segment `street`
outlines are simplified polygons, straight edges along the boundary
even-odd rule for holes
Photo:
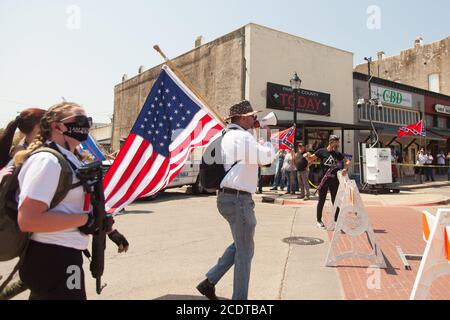
[[[421,209],[434,210],[439,207],[411,207],[412,200],[445,198],[450,196],[450,185],[429,189],[418,189],[396,195],[362,195],[367,201],[367,209],[379,243],[388,263],[388,269],[381,271],[380,288],[370,288],[366,283],[371,273],[367,262],[352,258],[336,268],[324,267],[332,233],[318,229],[315,225],[315,201],[302,205],[282,205],[262,203],[260,197],[255,196],[258,223],[255,238],[256,249],[252,267],[249,296],[251,300],[368,299],[408,299],[419,264],[416,260],[411,262],[412,271],[405,271],[395,250],[395,245],[400,245],[408,253],[421,253],[425,245],[422,239],[420,220]],[[127,207],[126,212],[116,216],[116,227],[127,236],[131,246],[127,254],[118,254],[114,244],[108,240],[106,264],[103,282],[108,284],[100,297],[95,292],[95,283],[89,273],[88,263],[85,259],[86,282],[88,299],[136,299],[140,300],[163,299],[205,299],[194,289],[232,241],[228,225],[216,210],[216,196],[195,196],[187,194],[185,188],[169,190],[153,202],[139,202]],[[450,277],[443,277],[432,290],[432,298],[450,299]],[[232,294],[232,269],[216,287],[216,293],[222,299],[229,299]],[[5,276],[12,267],[14,262],[0,263],[0,274]],[[305,239],[289,244],[286,238],[303,237],[313,238],[312,243]],[[28,293],[23,293],[15,299],[28,299]],[[325,209],[331,208],[328,200]]]

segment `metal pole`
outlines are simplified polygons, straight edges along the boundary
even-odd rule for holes
[[[295,150],[297,143],[297,99],[298,91],[297,89],[293,89],[293,100],[294,106],[293,110],[294,114],[293,118],[294,126],[294,150]]]

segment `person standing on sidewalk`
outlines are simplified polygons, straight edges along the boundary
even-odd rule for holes
[[[287,193],[285,194],[291,194],[295,195],[295,191],[297,188],[297,168],[296,168],[294,163],[295,153],[293,149],[292,149],[290,150],[289,150],[285,158],[284,162],[283,169],[287,177]]]
[[[344,160],[344,157],[342,153],[338,151],[340,143],[340,138],[335,135],[330,135],[328,147],[319,149],[312,155],[308,153],[307,158],[310,163],[320,159],[323,178],[321,184],[322,186],[319,191],[319,201],[317,207],[317,227],[321,229],[326,229],[322,219],[323,210],[328,191],[330,189],[331,198],[333,205],[335,200],[339,186],[339,181],[337,175],[337,171],[342,170],[343,175],[347,175],[347,169],[350,164],[350,160]],[[335,217],[335,222],[337,221],[339,213],[339,209],[338,207]]]
[[[229,223],[234,242],[226,250],[215,266],[209,270],[204,281],[197,286],[197,290],[212,301],[218,299],[215,293],[215,286],[234,264],[233,300],[248,300],[248,293],[252,259],[254,254],[254,238],[255,228],[257,223],[254,210],[255,206],[252,195],[257,188],[258,176],[258,167],[271,164],[277,152],[270,142],[270,130],[267,130],[267,142],[260,144],[249,131],[254,128],[256,120],[255,113],[249,101],[243,101],[230,108],[230,115],[224,120],[231,120],[231,124],[227,127],[230,129],[222,139],[221,144],[224,167],[226,174],[220,185],[217,198],[217,206],[220,213]]]
[[[419,176],[420,183],[422,184],[423,182],[423,176],[426,172],[425,167],[424,167],[428,159],[427,155],[425,153],[424,148],[421,148],[416,157],[416,165],[419,167],[416,167],[416,172]]]
[[[426,163],[425,161],[426,169],[426,176],[427,182],[431,181],[433,182],[435,181],[433,173],[433,169],[432,167],[434,158],[433,157],[431,151],[428,151],[426,157]]]
[[[283,166],[286,153],[285,150],[279,150],[277,154],[276,159],[277,163],[275,171],[274,183],[272,187],[271,191],[275,191],[279,189],[279,186],[282,191],[284,190],[285,182],[283,170]]]
[[[307,155],[305,146],[301,142],[298,145],[298,151],[296,155],[295,163],[297,170],[297,178],[300,190],[300,199],[310,200],[309,172],[309,164],[306,158],[306,154]]]
[[[448,181],[450,182],[450,151],[449,151],[446,157],[447,161],[447,165],[449,166],[448,169],[447,173],[448,177]]]
[[[439,167],[438,169],[439,175],[444,175],[445,173],[445,168],[446,158],[443,150],[441,150],[439,154],[438,153],[436,157],[437,159],[437,164]]]

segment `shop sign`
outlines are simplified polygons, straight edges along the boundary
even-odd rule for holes
[[[330,116],[330,104],[331,98],[330,94],[303,89],[300,89],[297,98],[297,109],[299,113],[305,113],[319,115]],[[268,109],[274,109],[288,111],[293,111],[293,105],[294,101],[291,87],[277,84],[267,82],[267,99],[266,104]]]
[[[372,85],[372,99],[376,98],[380,99],[383,104],[393,105],[407,107],[412,107],[412,94],[390,88],[383,87],[375,85]]]
[[[438,113],[446,114],[450,115],[450,106],[440,105],[441,104],[436,104],[435,107],[435,111]]]

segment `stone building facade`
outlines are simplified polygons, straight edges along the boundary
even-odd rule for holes
[[[423,44],[423,39],[419,37],[414,41],[414,47],[403,51],[398,56],[386,57],[383,51],[378,53],[378,60],[374,61],[372,65],[372,74],[377,77],[392,81],[397,82],[446,95],[450,95],[450,36],[439,41],[428,44]],[[355,71],[361,73],[369,73],[366,63],[356,66]]]
[[[171,60],[202,94],[210,106],[215,108],[221,114],[226,114],[228,106],[235,102],[244,99],[243,88],[245,84],[244,58],[243,53],[245,43],[245,29],[241,28],[216,40],[198,47]],[[161,64],[139,74],[115,86],[114,93],[114,111],[112,145],[112,149],[116,151],[120,148],[120,144],[128,135],[161,69]]]

